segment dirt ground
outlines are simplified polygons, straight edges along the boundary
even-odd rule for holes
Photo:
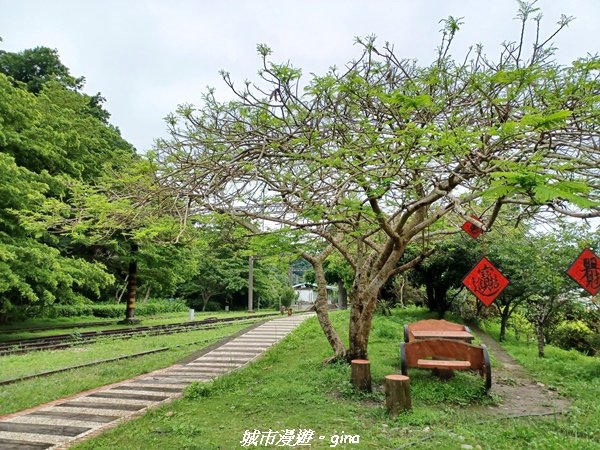
[[[471,328],[472,330],[485,345],[497,361],[501,363],[501,367],[494,366],[492,372],[492,386],[491,393],[499,395],[502,399],[502,403],[498,406],[487,408],[487,412],[495,415],[506,416],[531,415],[539,415],[562,412],[566,410],[570,404],[570,400],[561,396],[549,387],[535,380],[525,372],[524,368],[513,358],[491,337],[480,330]]]

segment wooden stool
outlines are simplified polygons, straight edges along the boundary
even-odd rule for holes
[[[365,391],[371,392],[372,388],[371,380],[370,367],[370,363],[368,360],[360,359],[356,359],[351,361],[351,382],[357,389]]]
[[[391,417],[396,417],[400,412],[412,409],[412,405],[410,391],[410,377],[398,374],[393,374],[385,376],[385,382],[386,408]]]

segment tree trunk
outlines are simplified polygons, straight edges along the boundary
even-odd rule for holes
[[[438,319],[444,319],[446,310],[445,304],[441,302],[439,303],[438,304],[438,309],[437,316],[438,314]]]
[[[406,280],[406,279],[403,274],[402,276],[402,280],[400,288],[400,292],[399,301],[401,307],[404,308],[404,292]]]
[[[116,297],[116,303],[119,305],[125,292],[127,291],[128,283],[129,276],[127,275],[125,278],[124,283],[125,283],[123,287],[120,292],[120,294],[117,290]]]
[[[151,288],[149,285],[148,287],[145,294],[144,298],[142,302],[145,303],[148,301],[151,292]]]
[[[435,299],[434,290],[433,286],[429,283],[426,283],[426,291],[427,305],[428,309],[432,312],[436,310],[437,306],[435,303]]]
[[[338,288],[338,303],[340,308],[343,309],[347,309],[347,291],[342,280],[341,282],[341,280],[337,282]]]
[[[324,270],[321,261],[314,258],[311,262],[314,268],[317,287],[317,299],[314,305],[318,320],[323,331],[329,343],[334,351],[334,356],[331,360],[343,359],[346,355],[346,349],[330,320],[328,312],[327,299],[327,287]]]
[[[506,335],[507,323],[510,316],[510,311],[511,313],[509,306],[511,305],[504,305],[504,306],[500,308],[501,314],[500,330],[499,337],[499,341],[501,342],[505,340]]]
[[[544,351],[545,341],[543,325],[541,323],[537,323],[535,327],[537,339],[538,355],[541,359],[545,356]]]
[[[203,294],[202,297],[202,307],[201,311],[204,312],[205,312],[206,307],[208,302],[212,296],[213,295],[208,295]]]
[[[350,362],[353,359],[368,359],[368,342],[371,329],[372,319],[378,297],[354,289],[351,295],[351,312],[349,330],[349,350],[347,358]]]
[[[435,290],[435,294],[437,307],[438,319],[443,319],[448,308],[447,297],[447,290],[440,288]]]
[[[441,287],[437,287],[431,282],[425,284],[426,285],[427,305],[429,310],[433,312],[437,312],[438,318],[443,319],[448,308],[447,295],[448,288]]]
[[[128,270],[128,280],[127,289],[128,295],[126,313],[125,321],[131,322],[135,321],[135,309],[137,293],[137,265],[136,254],[138,250],[138,245],[135,243],[131,243],[130,254],[130,260]]]

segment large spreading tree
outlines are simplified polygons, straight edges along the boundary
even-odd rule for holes
[[[343,69],[331,68],[326,74],[303,81],[300,69],[270,61],[271,50],[262,44],[258,48],[263,64],[257,81],[238,84],[224,71],[223,78],[235,100],[220,103],[211,89],[198,109],[184,104],[168,120],[170,138],[157,142],[155,156],[160,166],[158,177],[165,188],[189,199],[196,210],[205,209],[227,213],[243,222],[262,220],[273,229],[301,230],[305,237],[297,239],[299,252],[313,264],[320,293],[317,310],[321,324],[337,358],[366,358],[371,324],[379,291],[389,277],[412,268],[434,251],[435,237],[456,231],[466,219],[487,230],[504,210],[519,215],[559,214],[585,218],[600,216],[598,180],[600,173],[599,76],[600,58],[592,55],[562,66],[554,60],[553,35],[545,39],[539,32],[540,16],[530,4],[520,3],[519,16],[523,26],[516,42],[505,42],[498,57],[492,58],[478,45],[459,61],[450,56],[450,46],[461,22],[452,18],[446,19],[436,59],[425,67],[397,55],[391,43],[380,44],[372,37],[356,40],[362,53]],[[336,252],[353,270],[348,350],[330,324],[324,304],[326,292],[322,262]],[[556,32],[565,27],[571,19],[562,17]],[[531,23],[535,29],[530,40],[526,32]]]
[[[84,79],[74,79],[61,63],[55,51],[38,48],[18,53],[0,52],[0,322],[29,315],[55,303],[76,303],[100,297],[103,289],[114,281],[104,264],[92,261],[86,256],[91,249],[76,245],[67,237],[53,235],[43,228],[32,231],[25,223],[28,217],[39,213],[47,201],[62,206],[69,200],[69,185],[75,182],[90,184],[107,170],[116,170],[133,155],[133,147],[122,139],[117,129],[104,122],[108,114],[92,98],[78,91]]]

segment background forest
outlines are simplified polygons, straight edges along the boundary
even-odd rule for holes
[[[193,218],[182,234],[180,225],[159,202],[146,204],[143,212],[132,200],[121,194],[123,186],[144,183],[152,169],[147,160],[122,138],[118,129],[109,122],[110,115],[103,107],[104,99],[100,93],[91,96],[83,92],[85,78],[73,76],[61,62],[56,50],[39,47],[16,53],[0,51],[0,323],[35,316],[69,316],[73,315],[122,316],[125,306],[111,307],[125,299],[131,261],[135,258],[141,311],[149,298],[184,299],[188,306],[200,309],[222,309],[225,304],[241,308],[245,304],[248,286],[248,257],[257,250],[265,257],[255,263],[255,296],[264,308],[291,302],[294,293],[289,286],[286,259],[266,254],[259,240],[249,241],[235,224],[217,216]],[[172,301],[153,307],[168,310],[186,308],[182,302]]]

